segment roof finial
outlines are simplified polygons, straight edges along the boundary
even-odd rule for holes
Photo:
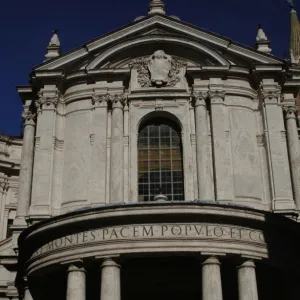
[[[148,13],[149,15],[156,14],[160,14],[164,15],[166,14],[165,11],[165,5],[163,1],[161,0],[152,0],[149,5],[149,13]]]
[[[258,25],[258,30],[256,40],[256,49],[261,52],[265,53],[270,54],[272,50],[270,47],[270,42],[267,37],[262,27],[262,25]]]
[[[291,23],[290,50],[290,55],[291,63],[294,64],[300,64],[300,25],[296,10],[294,8],[294,0],[287,0],[290,4],[291,10]]]
[[[53,34],[50,40],[49,44],[47,48],[48,51],[46,55],[45,54],[46,60],[50,60],[51,59],[59,56],[61,51],[60,42],[58,35],[58,29],[54,29],[52,32]]]
[[[287,0],[287,1],[289,4],[292,11],[294,8],[294,0]]]

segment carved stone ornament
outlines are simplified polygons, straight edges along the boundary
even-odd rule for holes
[[[205,105],[205,100],[209,97],[209,93],[206,91],[193,91],[192,96],[192,97],[195,101],[195,107],[203,105]]]
[[[148,59],[145,58],[136,60],[131,63],[129,67],[136,69],[138,74],[138,82],[141,87],[149,87],[154,86],[158,87],[167,86],[174,87],[180,80],[180,69],[188,64],[183,61],[166,54],[163,50],[158,50],[153,53]]]
[[[127,98],[127,93],[115,94],[106,93],[108,94],[94,95],[92,97],[92,104],[94,105],[103,106],[107,106],[107,103],[112,103],[112,105],[123,105],[125,101]]]
[[[224,101],[226,93],[225,91],[221,90],[210,90],[209,92],[209,96],[211,100],[211,101],[216,100],[220,100]]]
[[[286,119],[294,118],[292,119],[296,118],[297,109],[296,105],[294,106],[283,106],[283,108],[286,113],[285,115]]]
[[[23,116],[25,126],[28,125],[33,125],[34,127],[35,123],[35,119],[36,115],[33,112],[29,111],[24,111],[22,114],[22,118]]]
[[[58,101],[58,94],[57,96],[49,97],[45,96],[41,90],[38,94],[39,98],[35,101],[35,105],[37,109],[41,110],[45,106],[53,108],[56,108]]]
[[[104,94],[100,95],[93,95],[92,98],[92,104],[95,105],[105,107],[107,106],[108,99],[108,95],[107,94]]]

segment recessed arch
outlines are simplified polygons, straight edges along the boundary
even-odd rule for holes
[[[173,114],[169,112],[165,111],[154,111],[145,115],[145,116],[141,118],[137,124],[137,133],[141,129],[144,124],[154,119],[162,118],[171,120],[177,127],[180,132],[182,132],[183,128],[183,126],[180,120]]]
[[[117,45],[109,49],[98,56],[87,66],[87,71],[95,68],[109,57],[121,51],[127,50],[129,48],[144,44],[148,44],[160,42],[161,43],[171,43],[181,45],[195,49],[200,52],[204,53],[209,56],[210,56],[220,63],[222,66],[229,65],[229,62],[216,51],[212,49],[205,45],[198,43],[197,42],[180,37],[173,37],[151,36],[144,37],[139,37],[133,40],[129,40],[123,43]]]

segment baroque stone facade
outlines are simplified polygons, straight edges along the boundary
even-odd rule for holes
[[[190,299],[217,300],[225,299],[240,300],[298,299],[300,230],[299,225],[300,197],[300,150],[296,101],[300,83],[298,66],[271,55],[270,44],[261,26],[258,31],[257,49],[252,49],[165,15],[164,2],[153,0],[149,6],[149,15],[108,35],[100,37],[69,53],[61,54],[59,37],[55,31],[49,44],[45,62],[35,68],[31,75],[31,85],[17,87],[24,107],[24,138],[0,137],[0,299],[53,299],[82,300],[96,298],[107,300],[150,298],[162,299],[181,296]]]

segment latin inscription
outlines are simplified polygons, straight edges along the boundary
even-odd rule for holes
[[[92,243],[102,243],[113,241],[147,239],[188,239],[195,240],[199,239],[204,240],[216,239],[220,240],[237,241],[241,241],[264,244],[264,237],[261,231],[241,227],[223,226],[204,224],[156,224],[154,225],[136,225],[120,226],[98,229],[77,233],[59,238],[44,245],[35,252],[34,256],[40,255],[54,250],[76,245]]]

